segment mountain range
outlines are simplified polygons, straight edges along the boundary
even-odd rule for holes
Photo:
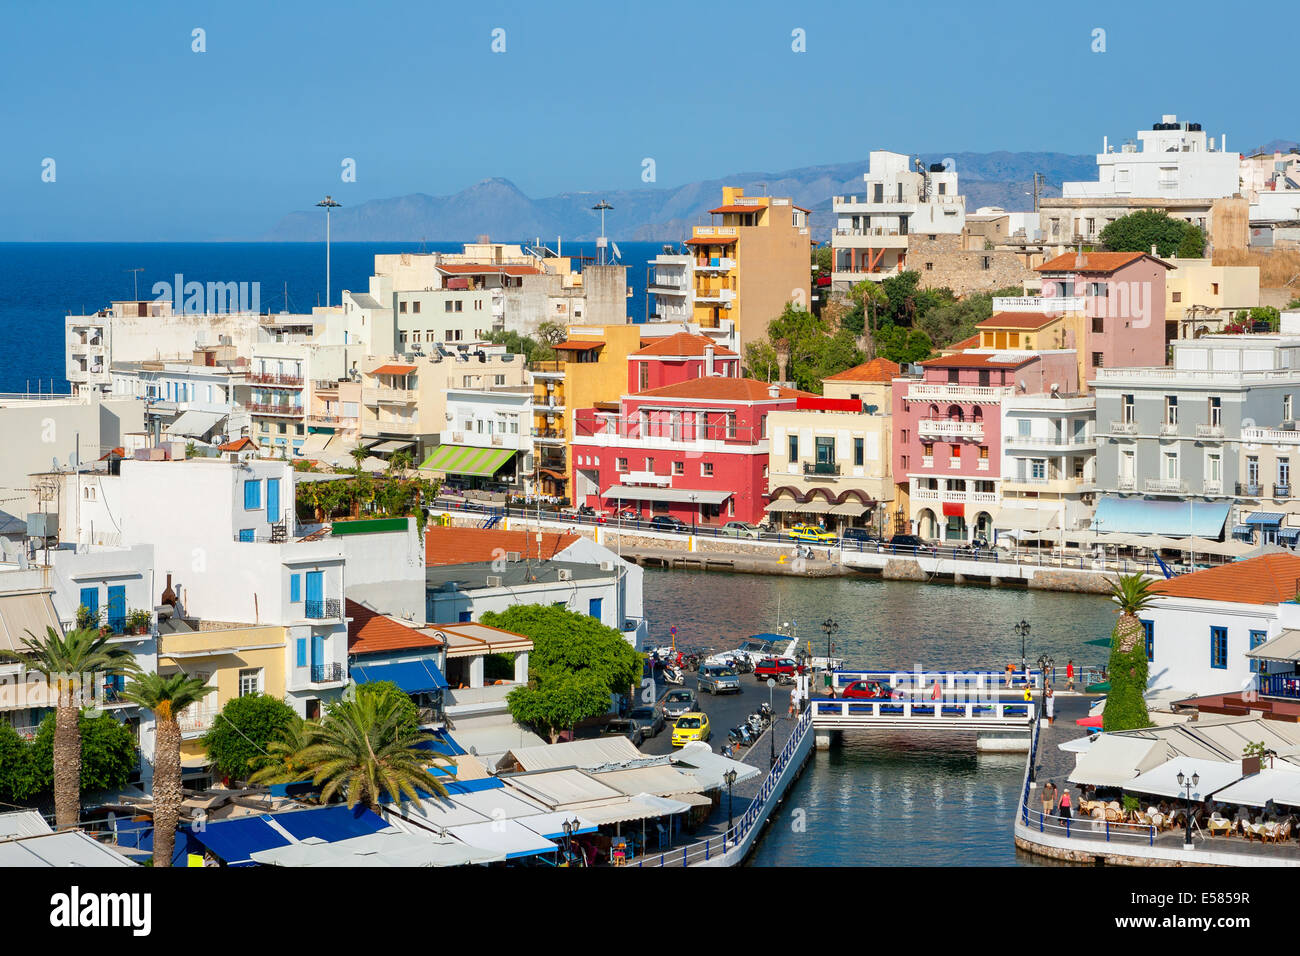
[[[677,242],[689,236],[691,225],[709,223],[708,209],[720,204],[722,185],[743,186],[747,194],[787,196],[812,211],[813,238],[828,238],[832,222],[832,196],[863,194],[864,160],[770,172],[743,172],[675,187],[649,187],[599,192],[576,191],[532,199],[506,178],[488,178],[452,195],[436,196],[420,193],[372,200],[334,210],[331,219],[332,238],[337,241],[453,241],[485,235],[504,241],[540,239],[590,240],[600,234],[600,214],[589,208],[603,198],[615,207],[607,213],[606,228],[613,240]],[[920,155],[921,162],[955,164],[969,213],[982,206],[1000,206],[1009,210],[1032,210],[1032,176],[1037,171],[1047,180],[1041,195],[1058,196],[1062,181],[1096,178],[1095,156],[1044,152],[963,153]],[[324,239],[324,218],[316,209],[288,213],[262,238],[271,241],[318,241]]]

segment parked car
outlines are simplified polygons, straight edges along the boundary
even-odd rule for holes
[[[857,541],[865,543],[870,542],[880,542],[879,536],[869,528],[849,527],[842,530],[842,537],[847,541]]]
[[[664,717],[674,720],[687,713],[698,710],[698,703],[694,692],[689,689],[679,688],[671,691],[664,697],[661,706]]]
[[[682,746],[688,742],[697,741],[708,741],[711,735],[711,730],[708,716],[704,713],[696,711],[685,714],[677,720],[672,732],[671,742],[674,747]]]
[[[661,712],[650,706],[643,706],[632,709],[628,714],[627,719],[637,725],[641,732],[643,740],[656,737],[665,727],[665,719]]]
[[[904,550],[928,551],[933,549],[917,536],[909,534],[896,534],[890,539],[889,544],[892,548],[896,548]]]
[[[633,508],[622,508],[616,512],[616,517],[621,520],[639,520],[641,516],[640,512]]]
[[[875,699],[891,697],[891,690],[884,682],[876,681],[857,680],[847,685],[841,689],[841,697],[849,699]]]
[[[684,532],[689,531],[689,526],[684,523],[681,519],[668,515],[656,515],[651,519],[650,524],[651,529],[659,531]]]
[[[641,726],[636,722],[628,718],[612,718],[601,729],[601,736],[612,737],[621,736],[631,740],[634,745],[640,746],[646,736]]]
[[[720,531],[720,535],[727,536],[757,539],[761,537],[761,532],[759,527],[750,523],[741,521],[730,521],[723,525]]]
[[[700,693],[709,693],[714,695],[731,692],[741,693],[741,685],[738,673],[732,668],[717,664],[706,664],[699,667],[697,687]]]
[[[765,658],[755,665],[754,675],[757,680],[764,681],[769,678],[779,678],[783,676],[793,676],[797,668],[797,662],[789,658],[778,658],[770,657]]]
[[[837,540],[836,536],[817,525],[805,524],[799,524],[792,527],[786,534],[793,540],[822,544],[834,544]]]

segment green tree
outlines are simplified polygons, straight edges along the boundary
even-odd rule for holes
[[[165,676],[136,669],[124,693],[125,698],[153,712],[155,718],[154,773],[152,786],[154,850],[153,863],[154,867],[170,867],[173,854],[174,840],[183,796],[180,753],[181,735],[177,718],[186,708],[200,701],[216,688],[206,686],[202,679],[179,672]]]
[[[0,719],[0,803],[16,804],[27,800],[37,789],[34,785],[34,771],[30,756],[31,745],[6,721]]]
[[[250,783],[257,786],[292,783],[312,778],[313,769],[302,756],[307,747],[314,742],[320,728],[319,723],[306,721],[294,713],[294,719],[279,731],[276,737],[266,744],[267,755],[263,763],[249,778]]]
[[[203,735],[202,744],[219,776],[236,780],[245,780],[268,761],[268,745],[298,718],[292,708],[280,699],[260,694],[251,694],[228,700],[208,731]]]
[[[349,451],[349,455],[353,459],[355,466],[359,469],[362,463],[368,456],[368,452],[362,445],[358,445]]]
[[[779,359],[775,349],[766,339],[747,343],[744,347],[745,365],[750,376],[763,381],[772,381],[781,380],[781,370],[779,366]]]
[[[1187,231],[1196,228],[1185,221],[1171,218],[1165,213],[1154,210],[1138,210],[1107,224],[1098,237],[1107,250],[1118,252],[1138,252],[1149,253],[1154,244],[1159,257],[1170,257],[1178,251]]]
[[[381,709],[392,708],[396,710],[403,728],[410,731],[419,730],[419,709],[410,696],[392,681],[375,681],[356,686],[355,695],[357,699],[364,697],[376,697]],[[336,704],[331,705],[331,709],[340,705]]]
[[[529,682],[509,694],[506,701],[515,720],[544,730],[554,743],[560,730],[576,722],[606,713],[613,693],[626,693],[640,679],[644,660],[617,631],[586,615],[544,605],[515,605],[502,612],[489,612],[483,615],[483,623],[529,637],[535,645],[529,656]]]
[[[331,709],[314,734],[312,740],[295,758],[312,772],[313,783],[320,787],[320,798],[324,803],[341,793],[351,808],[359,802],[378,813],[380,795],[386,794],[395,801],[418,800],[429,794],[445,796],[446,788],[428,769],[433,766],[451,766],[451,760],[426,748],[436,738],[405,725],[402,711],[390,698],[372,694],[341,702]]]
[[[910,329],[898,326],[889,326],[881,331],[877,351],[879,356],[902,365],[923,361],[931,355],[932,343],[927,333],[919,329]]]
[[[53,742],[53,782],[56,822],[59,829],[74,827],[79,823],[80,810],[81,744],[79,717],[81,706],[89,701],[92,688],[84,685],[83,675],[91,674],[91,681],[98,681],[107,676],[123,674],[133,659],[128,650],[108,643],[110,635],[101,636],[97,630],[77,629],[61,635],[52,627],[47,627],[45,636],[39,639],[29,631],[22,642],[23,649],[19,652],[0,651],[0,660],[17,660],[29,670],[42,674],[57,700],[56,719]]]
[[[1152,582],[1140,573],[1118,576],[1111,584],[1111,598],[1120,616],[1112,632],[1110,661],[1108,669],[1110,689],[1107,694],[1103,716],[1103,729],[1108,732],[1136,729],[1151,725],[1144,698],[1147,687],[1148,667],[1145,645],[1145,630],[1139,616],[1153,602]]]
[[[552,347],[566,340],[567,336],[567,328],[562,324],[551,321],[544,321],[538,324],[537,333],[537,340],[544,346]]]
[[[1188,223],[1177,247],[1176,254],[1177,258],[1198,258],[1203,257],[1206,239],[1204,232],[1200,228]]]
[[[135,733],[106,712],[90,718],[83,713],[77,718],[81,744],[80,791],[84,793],[101,790],[113,790],[125,786],[137,764]],[[56,716],[48,715],[41,723],[30,746],[24,800],[52,792],[55,778],[55,756]]]
[[[550,346],[513,331],[495,331],[488,334],[488,341],[505,346],[510,353],[522,355],[526,363],[531,366],[538,362],[553,360],[555,356],[555,352]]]
[[[1256,323],[1267,323],[1269,330],[1276,332],[1280,326],[1280,312],[1277,308],[1269,306],[1250,308],[1249,315],[1252,331]]]

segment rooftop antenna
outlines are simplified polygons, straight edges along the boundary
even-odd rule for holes
[[[133,301],[139,302],[138,293],[138,274],[144,270],[144,267],[136,267],[123,271],[132,273],[133,275],[134,296]]]
[[[591,207],[594,210],[599,210],[601,214],[601,234],[598,240],[599,256],[599,265],[606,265],[605,258],[608,239],[607,241],[605,230],[605,211],[615,208],[604,199],[601,199],[595,206]]]
[[[333,208],[338,208],[342,204],[332,200],[331,196],[327,194],[326,198],[314,205],[326,209],[327,223],[326,249],[327,257],[327,276],[326,307],[330,306],[331,294],[330,251],[330,242],[331,238],[330,229],[330,213]]]

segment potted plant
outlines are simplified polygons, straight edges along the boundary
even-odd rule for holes
[[[127,627],[129,632],[134,634],[141,635],[148,634],[152,624],[152,615],[150,611],[143,609],[134,609],[128,613],[127,622]]]
[[[75,626],[77,630],[95,629],[100,627],[102,619],[102,611],[93,612],[84,604],[78,607],[75,618]]]

